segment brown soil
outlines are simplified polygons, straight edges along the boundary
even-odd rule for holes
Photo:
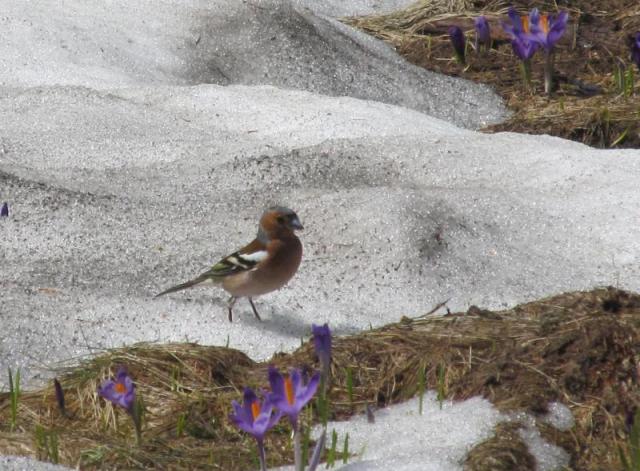
[[[506,122],[487,128],[488,132],[513,131],[534,134],[551,134],[602,148],[640,148],[640,73],[630,60],[629,44],[632,34],[640,30],[640,9],[637,0],[613,0],[605,3],[595,0],[575,0],[548,2],[486,0],[449,2],[441,5],[436,2],[423,0],[415,7],[388,15],[345,19],[344,21],[391,43],[411,62],[428,69],[490,85],[504,98],[513,115]],[[544,12],[554,13],[561,9],[571,13],[567,30],[556,48],[555,66],[557,77],[557,88],[551,97],[544,96],[543,73],[544,56],[539,50],[533,58],[533,90],[525,90],[518,62],[500,25],[507,18],[506,11],[511,3],[523,14],[535,6]],[[484,14],[489,20],[494,41],[491,51],[479,55],[469,46],[466,69],[455,61],[447,32],[448,25],[458,25],[465,31],[469,44],[474,43],[473,17]],[[635,80],[634,94],[626,97],[614,83],[614,71],[620,66],[634,70]]]
[[[549,401],[559,401],[571,409],[577,423],[571,431],[561,432],[548,426],[540,429],[544,438],[564,448],[571,457],[572,470],[620,469],[617,446],[626,446],[625,416],[639,403],[638,370],[640,363],[640,295],[610,288],[584,292],[568,293],[495,313],[474,307],[463,313],[403,319],[398,323],[352,336],[334,339],[331,394],[331,419],[344,419],[368,406],[381,407],[413,397],[419,392],[419,371],[426,371],[426,388],[437,389],[437,368],[445,368],[446,388],[451,399],[463,399],[479,394],[489,399],[502,411],[527,411],[534,415],[546,413]],[[110,351],[71,369],[61,377],[71,418],[64,418],[58,410],[52,387],[23,394],[20,401],[17,430],[9,431],[9,394],[0,394],[0,453],[52,458],[50,451],[35,439],[37,428],[58,435],[60,462],[85,469],[210,469],[243,470],[255,466],[254,444],[248,436],[240,432],[228,421],[231,399],[240,400],[243,386],[266,388],[266,370],[268,363],[283,368],[298,366],[308,370],[319,367],[309,341],[292,354],[278,354],[268,362],[257,364],[238,351],[221,347],[208,347],[191,344],[139,345]],[[132,430],[127,415],[113,409],[96,396],[96,386],[120,364],[126,364],[136,381],[147,408],[142,446],[132,445]],[[499,426],[495,437],[472,450],[464,467],[468,470],[505,469],[531,469],[532,458],[517,436],[518,423]],[[292,455],[287,424],[270,431],[267,441],[269,466],[290,462]],[[347,387],[347,370],[352,372],[353,385],[350,399]],[[177,435],[178,420],[185,420],[184,434]]]

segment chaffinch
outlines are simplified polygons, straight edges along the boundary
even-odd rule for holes
[[[213,267],[196,278],[168,289],[156,295],[156,297],[188,288],[207,282],[221,285],[231,296],[228,302],[228,319],[232,321],[232,309],[238,298],[247,297],[257,319],[261,320],[252,298],[281,288],[294,276],[300,264],[302,256],[302,244],[293,231],[304,229],[295,212],[286,207],[276,206],[267,209],[260,219],[257,237],[249,244],[219,261]]]

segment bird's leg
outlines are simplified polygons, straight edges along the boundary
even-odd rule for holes
[[[235,296],[231,296],[228,301],[228,316],[229,322],[232,322],[232,309],[237,299]]]
[[[261,321],[261,318],[257,311],[257,310],[253,302],[251,297],[248,297],[248,299],[250,303],[253,310],[253,312],[256,318],[260,321]]]

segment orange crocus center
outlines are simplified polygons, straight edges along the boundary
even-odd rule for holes
[[[549,29],[549,24],[548,15],[541,15],[540,20],[541,26],[544,33],[548,33]]]
[[[521,19],[524,33],[528,33],[529,31],[529,17],[526,15],[522,16],[521,15]]]
[[[252,414],[254,420],[257,418],[260,413],[260,406],[258,402],[256,401],[255,401],[251,404],[251,408]]]
[[[295,401],[294,393],[293,389],[293,385],[290,377],[285,378],[285,390],[287,401],[290,405],[293,405]]]
[[[123,384],[125,383],[117,382],[115,385],[115,391],[120,394],[124,394],[126,391],[126,386]]]

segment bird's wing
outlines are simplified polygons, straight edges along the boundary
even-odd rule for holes
[[[268,254],[267,247],[257,239],[252,242],[243,248],[222,259],[209,270],[201,275],[208,278],[221,278],[253,269],[261,262],[267,258]]]

